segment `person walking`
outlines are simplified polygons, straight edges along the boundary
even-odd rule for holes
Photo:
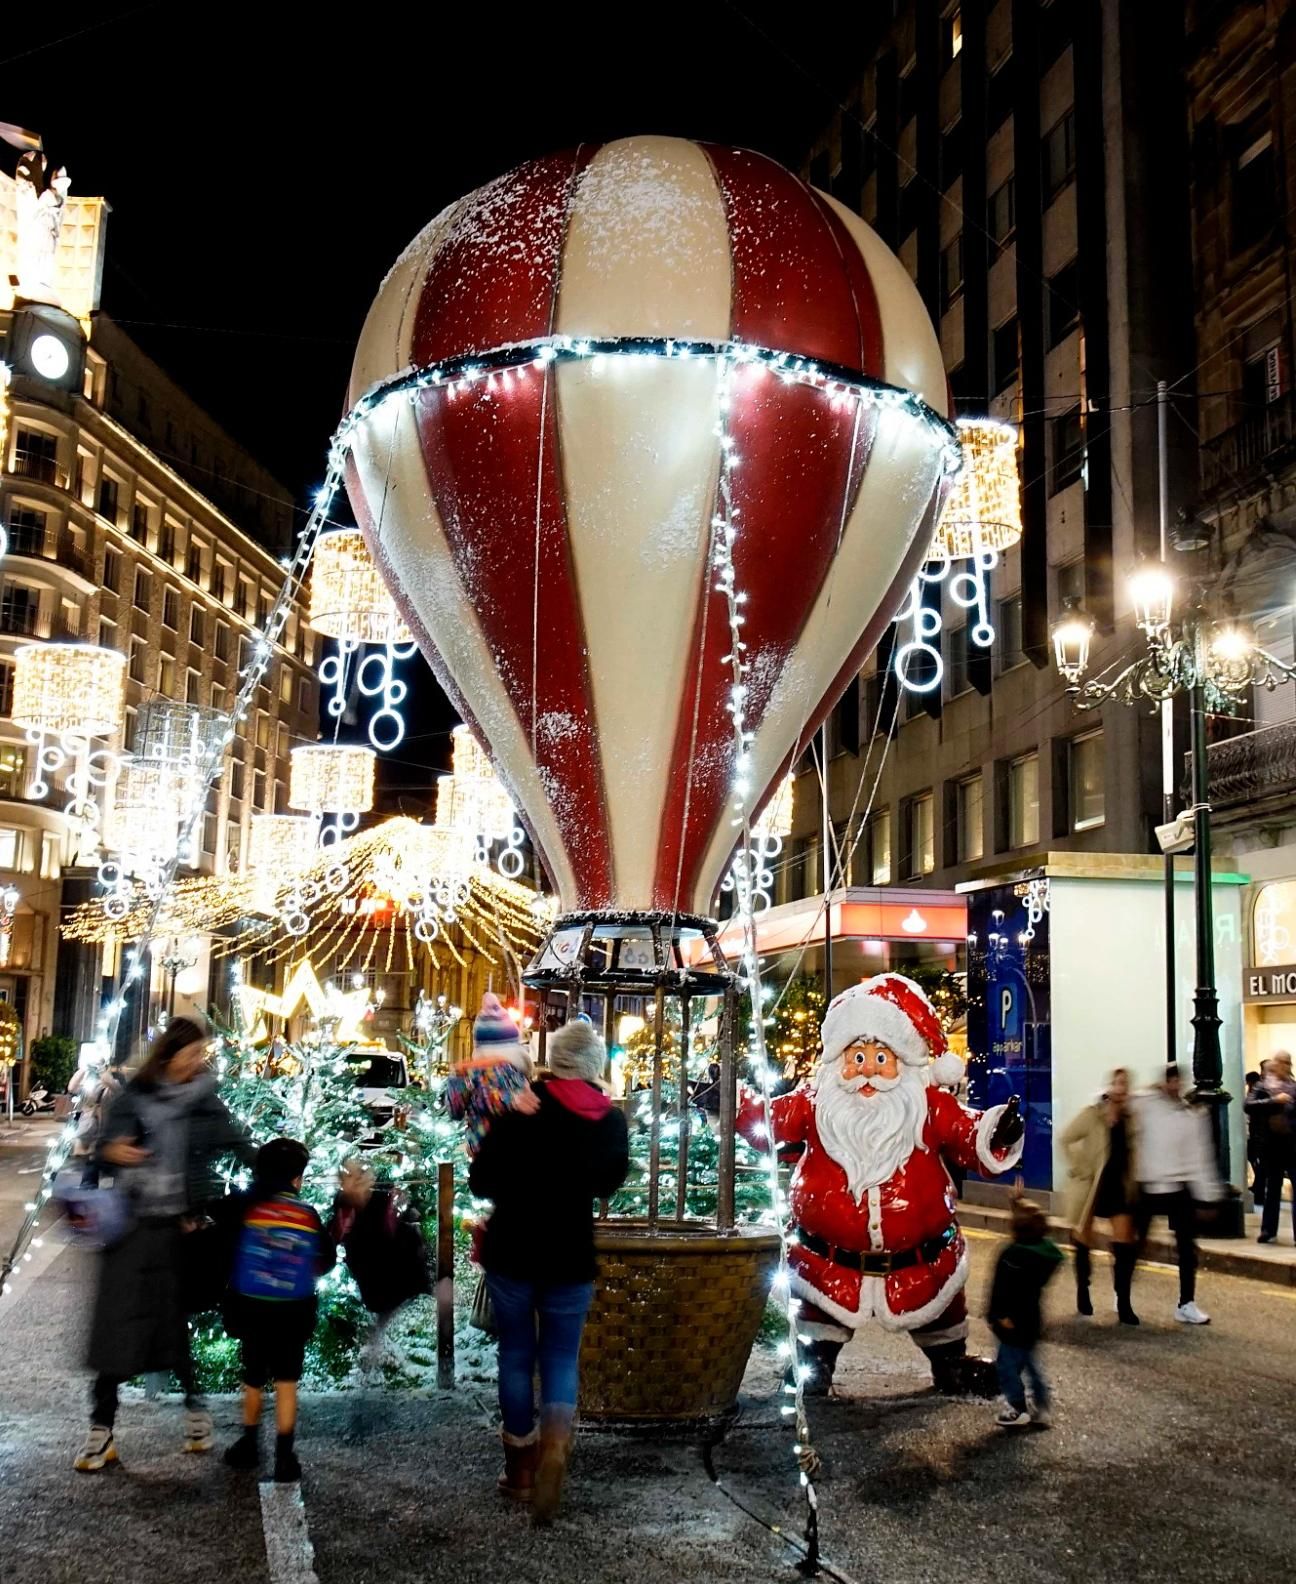
[[[1248,1071],[1245,1075],[1245,1088],[1244,1109],[1247,1125],[1247,1158],[1251,1173],[1251,1189],[1253,1204],[1256,1210],[1262,1209],[1264,1193],[1265,1150],[1267,1129],[1264,1115],[1261,1111],[1252,1109],[1251,1101],[1263,1098],[1262,1081],[1267,1070],[1268,1062],[1262,1061],[1259,1070]]]
[[[326,1235],[316,1211],[299,1196],[310,1152],[297,1140],[279,1137],[264,1145],[255,1157],[254,1178],[242,1219],[224,1311],[226,1331],[241,1341],[243,1402],[242,1433],[225,1452],[224,1461],[233,1468],[250,1471],[260,1464],[259,1426],[266,1384],[274,1382],[276,1435],[273,1475],[275,1482],[299,1481],[302,1469],[294,1447],[300,1381],[306,1347],[316,1323],[316,1281],[335,1263],[336,1246]]]
[[[370,1163],[358,1154],[345,1159],[338,1173],[338,1187],[327,1235],[345,1250],[346,1265],[357,1285],[363,1305],[375,1318],[360,1357],[361,1374],[367,1378],[376,1371],[385,1347],[387,1329],[402,1305],[414,1297],[432,1292],[428,1252],[416,1212],[391,1185],[379,1183]]]
[[[999,1343],[997,1367],[1004,1404],[995,1421],[1005,1429],[1033,1424],[1045,1429],[1051,1425],[1051,1395],[1035,1354],[1043,1332],[1042,1293],[1063,1258],[1060,1248],[1047,1236],[1047,1219],[1041,1207],[1030,1199],[1015,1197],[1011,1204],[1013,1240],[1001,1250],[995,1267],[987,1313],[988,1322]],[[1028,1409],[1023,1376],[1030,1383],[1031,1403]]]
[[[1284,1183],[1292,1184],[1292,1213],[1293,1235],[1296,1240],[1296,1084],[1290,1052],[1278,1051],[1264,1065],[1263,1077],[1253,1097],[1250,1093],[1244,1103],[1248,1120],[1256,1116],[1263,1131],[1262,1163],[1264,1179],[1261,1229],[1257,1242],[1264,1244],[1277,1239],[1283,1203]]]
[[[1137,1232],[1133,1213],[1137,1199],[1137,1124],[1129,1109],[1129,1075],[1125,1068],[1116,1068],[1096,1101],[1082,1110],[1062,1133],[1060,1142],[1068,1162],[1066,1209],[1072,1230],[1075,1264],[1077,1313],[1086,1317],[1094,1314],[1090,1292],[1093,1222],[1106,1219],[1110,1227],[1114,1286],[1119,1322],[1136,1327],[1140,1321],[1131,1304],[1132,1277],[1137,1255]]]
[[[482,1239],[481,1256],[499,1338],[499,1393],[505,1466],[498,1488],[509,1498],[531,1502],[535,1522],[548,1523],[558,1506],[570,1452],[578,1391],[578,1360],[582,1330],[592,1299],[596,1265],[593,1232],[593,1202],[616,1191],[629,1168],[626,1118],[613,1106],[602,1082],[607,1056],[603,1040],[588,1022],[573,1019],[547,1038],[547,1073],[537,1079],[539,1105],[534,1115],[511,1110],[494,1118],[469,1169],[471,1192],[495,1203]],[[533,1384],[538,1363],[540,1381],[540,1421],[537,1429]]]
[[[219,1098],[206,1065],[211,1036],[206,1023],[196,1018],[174,1017],[154,1040],[143,1067],[110,1103],[100,1129],[99,1160],[113,1171],[114,1187],[129,1201],[128,1231],[101,1253],[86,1362],[93,1373],[91,1426],[73,1464],[76,1471],[93,1472],[118,1459],[114,1430],[120,1384],[135,1374],[175,1372],[185,1398],[184,1449],[199,1454],[213,1446],[212,1422],[196,1383],[185,1311],[186,1240],[201,1236],[210,1208],[222,1196],[214,1165],[220,1156],[231,1153],[250,1165],[256,1153]]]
[[[1139,1248],[1144,1245],[1152,1220],[1165,1215],[1176,1240],[1180,1292],[1174,1318],[1182,1324],[1207,1325],[1210,1317],[1195,1303],[1197,1262],[1196,1227],[1199,1205],[1222,1201],[1226,1191],[1217,1171],[1207,1116],[1183,1098],[1178,1065],[1169,1064],[1163,1081],[1145,1094],[1135,1097],[1133,1108],[1137,1118],[1139,1142],[1138,1165],[1139,1191],[1135,1217]]]

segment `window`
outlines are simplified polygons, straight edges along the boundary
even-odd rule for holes
[[[178,629],[179,621],[179,600],[177,591],[169,587],[164,590],[162,614],[163,625],[174,630]]]
[[[192,669],[187,669],[186,677],[185,699],[188,704],[201,704],[201,675],[199,671]]]
[[[222,662],[228,662],[229,656],[229,642],[230,632],[229,628],[225,623],[217,622],[214,631],[213,653],[216,660]]]
[[[1052,460],[1051,493],[1056,494],[1082,476],[1085,459],[1085,441],[1080,409],[1079,405],[1052,421]]]
[[[189,630],[189,638],[191,643],[201,646],[205,641],[205,613],[202,607],[195,603],[191,606]]]
[[[266,773],[264,769],[256,768],[253,773],[253,809],[257,812],[264,812],[266,807],[265,799],[266,779]]]
[[[0,715],[8,716],[11,712],[13,700],[13,686],[14,668],[12,662],[0,662]],[[8,752],[8,745],[3,745],[0,752]]]
[[[259,596],[257,604],[257,625],[264,632],[268,623],[272,605],[272,597],[263,591]]]
[[[1015,179],[1011,176],[990,195],[987,204],[987,228],[993,242],[1003,248],[1015,233]]]
[[[1010,761],[1008,776],[1008,809],[1009,845],[1015,849],[1035,844],[1039,840],[1038,754],[1032,753]]]
[[[0,827],[0,870],[15,870],[19,868],[22,854],[22,831],[11,827]]]
[[[0,632],[22,636],[35,635],[39,616],[40,596],[38,589],[6,580],[0,599]]]
[[[282,781],[275,781],[274,786],[274,813],[281,814],[289,812],[288,803],[288,786]]]
[[[227,563],[218,561],[215,566],[212,591],[217,599],[223,603],[227,601],[230,584],[231,569]]]
[[[54,436],[39,432],[19,429],[16,434],[15,452],[13,468],[15,475],[53,484],[57,482],[57,442]]]
[[[81,629],[81,606],[74,601],[62,600],[60,606],[60,627],[62,635],[79,636]]]
[[[947,66],[961,54],[963,41],[961,11],[956,7],[943,18],[941,24],[941,60],[943,66]]]
[[[1064,609],[1068,600],[1083,604],[1085,592],[1085,564],[1083,558],[1077,559],[1058,568],[1056,575],[1056,604],[1059,611]]]
[[[216,852],[217,836],[217,820],[215,815],[208,813],[203,816],[203,854],[208,857],[214,857]]]
[[[898,235],[903,239],[913,231],[917,225],[920,193],[920,183],[916,177],[912,177],[900,188],[898,206]]]
[[[1074,114],[1069,109],[1043,139],[1043,186],[1045,204],[1049,203],[1074,177],[1076,156]]]
[[[1047,346],[1056,347],[1080,322],[1078,261],[1074,259],[1048,278],[1046,285],[1045,305]]]
[[[101,475],[98,486],[96,509],[100,515],[114,523],[118,520],[120,486],[117,480],[105,473]]]
[[[253,598],[251,586],[246,580],[239,578],[234,609],[238,615],[247,617],[253,605]]]
[[[990,77],[987,87],[986,108],[988,135],[996,132],[1012,113],[1015,83],[1014,59],[1010,54]]]
[[[940,169],[940,184],[943,189],[948,189],[963,173],[964,148],[963,124],[961,119],[951,124],[942,134],[939,153]]]
[[[234,758],[231,763],[230,778],[230,799],[242,800],[245,793],[245,769],[242,760]]]
[[[1105,820],[1105,757],[1103,731],[1099,729],[1071,739],[1069,748],[1068,787],[1072,831],[1078,832],[1102,826]]]
[[[958,860],[963,863],[973,862],[982,858],[984,850],[984,792],[982,775],[978,774],[960,781],[956,790],[956,816]]]
[[[933,801],[932,793],[928,791],[908,800],[904,807],[904,830],[905,878],[917,878],[932,873],[935,867]]]
[[[1254,127],[1241,140],[1243,146],[1232,162],[1230,177],[1230,211],[1232,250],[1240,253],[1264,238],[1274,227],[1277,208],[1277,181],[1272,132]]]
[[[105,618],[100,618],[98,626],[98,645],[103,648],[115,648],[117,643],[117,626],[115,622]]]
[[[969,670],[968,628],[964,625],[948,631],[947,661],[948,697],[954,698],[967,691],[971,685]]]
[[[150,602],[150,575],[144,568],[137,568],[135,574],[133,596],[133,603],[136,608],[142,611],[148,611]]]
[[[911,62],[898,81],[898,123],[901,128],[915,115],[917,107],[917,93],[918,75],[915,62]]]
[[[130,529],[131,537],[137,542],[143,545],[147,544],[149,533],[149,519],[150,515],[148,505],[137,501],[132,508]]]
[[[297,706],[302,713],[309,713],[311,706],[311,686],[310,681],[306,676],[298,679]]]
[[[1064,4],[1054,3],[1041,8],[1038,21],[1038,40],[1039,62],[1041,75],[1060,57],[1071,41],[1071,8]]]
[[[268,750],[271,744],[271,723],[268,714],[259,711],[256,726],[256,744],[259,749]]]
[[[105,590],[115,593],[119,591],[121,559],[120,554],[109,546],[105,551],[103,574],[103,586]]]
[[[145,681],[146,645],[142,639],[132,639],[129,658],[129,677],[133,681],[142,685]]]
[[[173,656],[164,653],[159,656],[158,687],[158,692],[165,697],[170,698],[175,697],[176,685],[176,664]]]
[[[202,563],[202,553],[201,546],[191,539],[187,547],[186,556],[186,575],[189,580],[196,584],[201,581]]]
[[[866,831],[866,862],[871,884],[877,886],[891,884],[891,829],[889,812],[884,810],[875,814],[869,819]]]
[[[47,520],[46,514],[34,508],[15,504],[10,507],[7,529],[8,547],[11,553],[39,557],[44,555]]]
[[[293,681],[293,674],[286,664],[281,667],[280,674],[279,696],[281,702],[287,704],[291,702],[294,690]]]
[[[247,635],[240,635],[238,643],[238,668],[241,675],[246,673],[252,657],[252,641]]]
[[[174,566],[176,557],[177,532],[175,523],[164,520],[159,533],[157,548],[157,555],[169,566]]]
[[[0,745],[0,797],[15,799],[22,797],[26,783],[26,748],[13,744]],[[10,669],[10,695],[12,688],[12,673]],[[6,714],[10,705],[5,705]]]
[[[1019,593],[998,601],[998,629],[997,634],[1001,673],[1024,662],[1022,597]]]
[[[962,252],[962,239],[961,233],[940,253],[940,290],[942,311],[946,310],[962,293],[964,282]]]
[[[1013,384],[1018,376],[1018,324],[1015,316],[995,329],[992,338],[992,379],[995,393],[999,394]]]
[[[57,879],[61,873],[61,839],[59,833],[52,831],[43,831],[41,839],[40,877],[44,879]]]

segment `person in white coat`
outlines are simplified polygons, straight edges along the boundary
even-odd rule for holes
[[[1135,1214],[1139,1242],[1143,1244],[1152,1220],[1165,1215],[1176,1240],[1179,1277],[1179,1299],[1174,1318],[1183,1324],[1200,1325],[1210,1322],[1195,1300],[1197,1262],[1196,1229],[1198,1206],[1222,1201],[1226,1192],[1217,1170],[1207,1115],[1182,1097],[1178,1065],[1170,1064],[1163,1081],[1133,1100],[1139,1124],[1140,1151],[1138,1159],[1140,1196]]]

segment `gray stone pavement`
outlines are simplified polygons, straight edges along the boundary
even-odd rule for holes
[[[1135,1293],[1145,1324],[1136,1331],[1115,1327],[1105,1262],[1098,1266],[1096,1322],[1086,1326],[1069,1315],[1068,1269],[1050,1289],[1051,1333],[1042,1356],[1058,1397],[1053,1431],[1008,1434],[993,1428],[990,1404],[948,1403],[929,1394],[921,1358],[906,1338],[864,1332],[842,1357],[841,1398],[812,1406],[815,1438],[830,1467],[821,1489],[826,1559],[850,1582],[1010,1584],[1108,1580],[1178,1583],[1290,1577],[1296,1506],[1290,1467],[1296,1438],[1296,1293],[1227,1276],[1206,1276],[1200,1297],[1215,1323],[1193,1331],[1173,1324],[1174,1276],[1162,1267],[1141,1268]],[[455,1395],[342,1392],[306,1397],[299,1445],[305,1469],[302,1490],[320,1584],[420,1584],[426,1580],[584,1584],[795,1579],[794,1554],[711,1485],[695,1450],[582,1432],[566,1510],[552,1531],[538,1534],[492,1493],[497,1464],[489,1370],[465,1357]],[[99,1476],[75,1475],[69,1463],[84,1426],[84,1378],[77,1364],[90,1259],[53,1234],[0,1313],[0,1576],[9,1584],[79,1584],[87,1578],[207,1584],[305,1584],[306,1575],[269,1572],[257,1482],[180,1450],[179,1404],[127,1401],[118,1426],[123,1463]],[[742,1502],[798,1534],[803,1520],[772,1355],[759,1353],[748,1372],[743,1419],[716,1455],[717,1473]],[[997,1240],[973,1231],[973,1312],[981,1307]],[[213,1404],[222,1445],[237,1421],[234,1398]]]

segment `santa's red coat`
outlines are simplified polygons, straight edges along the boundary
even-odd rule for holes
[[[988,1144],[1004,1107],[972,1113],[945,1090],[929,1088],[922,1143],[892,1177],[856,1199],[849,1189],[845,1171],[824,1149],[816,1127],[813,1090],[806,1085],[770,1103],[775,1139],[778,1145],[803,1144],[805,1149],[791,1179],[791,1222],[836,1248],[858,1253],[894,1253],[911,1250],[956,1228],[954,1237],[931,1263],[920,1261],[885,1275],[865,1275],[791,1240],[789,1256],[793,1289],[843,1325],[854,1327],[871,1317],[890,1330],[913,1330],[937,1319],[966,1283],[968,1268],[966,1246],[955,1220],[955,1197],[945,1161],[967,1170],[995,1173],[1011,1170],[1021,1156],[1022,1142],[995,1154]],[[766,1147],[762,1106],[757,1096],[742,1094],[738,1127],[754,1143]]]

